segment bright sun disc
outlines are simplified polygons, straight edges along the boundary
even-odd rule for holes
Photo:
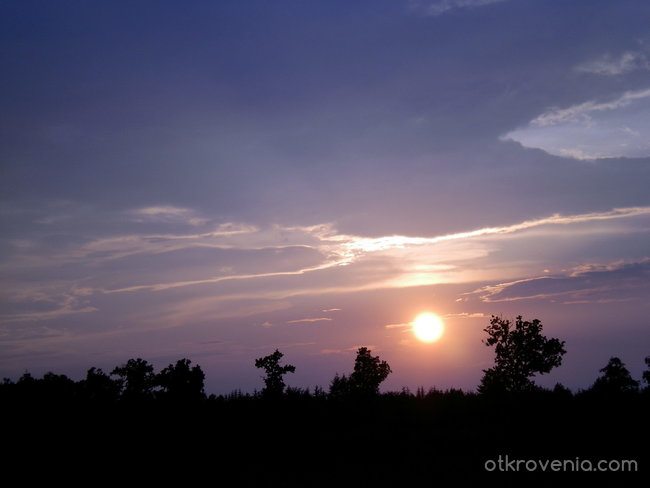
[[[438,316],[429,313],[425,313],[418,316],[413,323],[413,332],[418,339],[423,342],[433,342],[439,339],[442,335],[444,331],[444,327],[442,321]]]

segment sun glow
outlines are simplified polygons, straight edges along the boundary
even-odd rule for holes
[[[424,313],[417,316],[412,325],[413,332],[417,339],[423,342],[435,342],[441,337],[444,331],[444,326],[442,320],[436,315],[429,313]]]

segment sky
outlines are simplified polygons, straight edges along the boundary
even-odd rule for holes
[[[650,348],[650,8],[646,0],[528,0],[190,1],[25,1],[0,3],[0,376],[16,379],[27,370],[37,377],[50,370],[80,380],[91,365],[108,370],[138,356],[160,368],[186,357],[205,370],[207,393],[251,392],[264,386],[253,360],[279,349],[296,369],[285,381],[295,387],[327,387],[334,375],[352,372],[356,348],[367,346],[393,369],[382,389],[429,387],[475,389],[494,352],[482,343],[491,315],[541,319],[545,335],[567,341],[563,365],[536,380],[545,387],[560,382],[574,390],[589,387],[611,356],[619,356],[637,379]],[[430,344],[416,340],[409,325],[420,312],[436,313],[446,325],[442,338]]]

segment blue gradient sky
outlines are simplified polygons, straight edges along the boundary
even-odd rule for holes
[[[547,386],[559,381],[574,389],[588,387],[611,356],[620,356],[637,378],[650,351],[650,22],[650,3],[643,1],[462,0],[103,2],[25,1],[0,4],[1,115],[0,120],[0,375],[15,378],[27,369],[38,376],[49,370],[80,378],[91,365],[109,370],[131,357],[144,357],[160,368],[185,356],[205,369],[209,393],[262,387],[254,359],[279,348],[298,370],[287,381],[294,386],[327,386],[334,374],[351,371],[355,348],[366,344],[393,366],[386,388],[427,386],[475,388],[493,353],[480,342],[491,314],[541,319],[548,334],[566,340],[568,352],[562,367],[539,380]],[[438,313],[447,324],[444,338],[433,344],[418,343],[406,326],[422,311]]]

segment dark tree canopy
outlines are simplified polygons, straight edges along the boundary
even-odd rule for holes
[[[112,379],[99,368],[91,367],[87,372],[85,379],[79,382],[79,387],[82,397],[88,400],[99,402],[108,402],[116,400],[119,396],[120,390],[120,383]]]
[[[263,377],[265,385],[262,394],[268,397],[275,397],[280,396],[284,393],[285,385],[283,377],[286,373],[295,373],[295,366],[291,365],[280,366],[279,362],[283,358],[283,353],[276,349],[275,352],[269,355],[255,360],[255,366],[264,370],[267,376]]]
[[[353,373],[349,377],[354,389],[363,394],[373,395],[379,393],[379,386],[388,376],[392,371],[387,362],[382,360],[377,356],[372,356],[371,351],[365,347],[358,348],[358,350]]]
[[[352,389],[351,384],[349,378],[345,375],[340,375],[337,373],[330,383],[329,394],[331,398],[344,398],[350,396],[352,393]]]
[[[638,381],[634,380],[622,361],[617,357],[612,357],[606,366],[599,371],[603,374],[596,380],[591,388],[593,392],[608,394],[616,394],[637,392],[639,385]]]
[[[144,400],[152,397],[154,388],[156,383],[156,377],[153,366],[141,358],[129,359],[126,364],[115,368],[110,374],[118,377],[118,381],[120,385],[122,394],[122,398],[129,400]]]
[[[180,359],[175,364],[171,364],[160,372],[157,376],[157,383],[162,389],[161,395],[173,401],[184,401],[197,400],[204,397],[204,383],[205,375],[199,365],[190,368],[191,361],[188,359]]]
[[[379,386],[388,376],[392,372],[390,367],[387,362],[382,360],[377,356],[373,356],[367,347],[362,347],[358,349],[353,372],[349,377],[336,375],[330,385],[330,394],[335,397],[342,397],[351,395],[367,397],[379,394]]]
[[[534,389],[535,385],[531,379],[536,373],[543,374],[550,372],[552,368],[559,366],[565,353],[564,342],[554,338],[548,339],[542,333],[543,328],[540,320],[524,321],[521,316],[517,317],[514,324],[509,320],[496,316],[492,316],[490,324],[484,331],[488,333],[488,338],[483,342],[489,347],[495,346],[495,366],[484,371],[484,375],[478,390],[483,393],[496,391],[519,392]]]
[[[650,388],[650,356],[646,356],[644,361],[647,369],[642,374],[643,381],[647,384],[647,388]]]

